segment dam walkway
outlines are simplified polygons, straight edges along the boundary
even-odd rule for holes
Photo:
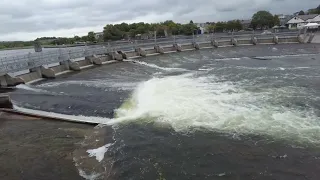
[[[208,35],[194,36],[189,39],[177,39],[173,38],[165,41],[157,41],[157,39],[146,41],[142,43],[134,43],[134,42],[115,45],[105,44],[86,46],[74,48],[58,48],[51,51],[30,53],[16,56],[4,57],[0,59],[0,83],[1,87],[14,86],[26,83],[32,83],[47,78],[54,78],[62,74],[75,71],[80,71],[83,69],[106,64],[120,62],[124,59],[131,59],[161,54],[185,51],[234,46],[250,45],[269,44],[305,43],[311,43],[313,36],[308,36],[295,32],[288,32],[284,33],[264,34],[250,34],[240,35],[220,36]]]

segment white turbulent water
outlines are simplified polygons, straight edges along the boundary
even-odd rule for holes
[[[177,131],[188,131],[196,127],[205,128],[209,130],[228,133],[246,134],[267,135],[277,138],[291,139],[319,144],[320,130],[320,119],[312,112],[303,111],[282,107],[278,107],[268,103],[266,100],[270,94],[268,90],[258,93],[254,93],[243,90],[240,85],[234,85],[226,82],[217,83],[210,80],[216,77],[205,77],[195,78],[189,75],[160,78],[154,78],[139,85],[134,92],[130,101],[129,105],[125,105],[117,110],[118,118],[106,123],[111,124],[127,121],[144,120],[150,120],[171,125]],[[284,98],[291,91],[283,91]],[[281,94],[281,91],[276,92]]]
[[[137,85],[130,99],[122,106],[116,110],[117,118],[112,119],[97,117],[92,117],[61,115],[54,113],[41,113],[51,116],[56,116],[77,121],[88,121],[111,125],[133,121],[154,121],[160,124],[170,125],[177,131],[187,132],[196,128],[204,128],[211,131],[243,135],[247,134],[264,135],[268,135],[276,138],[293,140],[320,144],[320,119],[311,111],[292,109],[271,104],[267,100],[271,99],[273,94],[277,92],[277,98],[285,98],[298,89],[280,89],[275,90],[271,88],[262,90],[258,92],[250,92],[243,89],[241,82],[234,84],[226,82],[216,82],[215,80],[220,78],[214,76],[198,77],[191,73],[182,75],[159,78],[153,78]],[[101,82],[88,82],[83,83],[89,86],[106,86]],[[60,83],[40,85],[43,87],[61,85]],[[40,114],[40,112],[33,110],[28,110],[20,108],[20,110]],[[108,86],[113,83],[107,82]],[[75,82],[66,82],[66,84],[71,83]]]
[[[138,82],[121,82],[123,83],[111,81],[106,79],[107,80],[90,80],[82,81],[84,80],[79,81],[73,80],[75,81],[68,81],[54,82],[50,82],[38,85],[37,86],[37,87],[42,88],[59,87],[71,85],[76,85],[89,87],[104,88],[112,88],[122,90],[132,90],[136,87]],[[31,88],[29,88],[25,90],[31,90]]]

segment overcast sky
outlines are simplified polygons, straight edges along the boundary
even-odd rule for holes
[[[0,41],[9,40],[32,40],[38,37],[49,36],[62,36],[85,35],[89,31],[101,32],[105,24],[125,22],[129,23],[136,22],[158,22],[166,20],[172,20],[183,23],[190,21],[191,19],[195,22],[199,22],[216,21],[238,19],[247,19],[251,17],[253,13],[259,10],[267,10],[273,13],[278,13],[291,14],[300,10],[305,10],[316,7],[320,4],[318,0],[287,0],[0,0]]]

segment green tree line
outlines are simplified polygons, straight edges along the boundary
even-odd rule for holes
[[[129,24],[125,23],[117,24],[109,24],[104,27],[103,33],[103,37],[102,37],[104,41],[125,39],[130,38],[134,38],[138,36],[139,35],[146,35],[155,36],[154,32],[156,32],[156,36],[160,37],[161,36],[165,36],[166,34],[173,35],[192,35],[198,29],[196,25],[191,20],[188,24],[184,24],[176,23],[171,20],[167,20],[167,21],[160,23],[146,23],[142,22]]]
[[[306,12],[302,10],[298,12],[298,15],[302,15],[313,14],[320,14],[320,4],[318,7],[311,9],[310,9],[307,11]]]
[[[0,49],[6,49],[21,48],[31,46],[33,46],[33,43],[35,42],[31,41],[10,41],[6,42],[0,42]]]

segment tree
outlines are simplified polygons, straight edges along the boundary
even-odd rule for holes
[[[111,24],[104,26],[103,37],[104,41],[113,40],[119,40],[123,38],[125,34],[125,32],[120,31],[117,27]]]
[[[195,24],[191,23],[183,25],[182,29],[182,33],[185,35],[190,35],[194,34],[195,30],[197,30],[197,26]]]
[[[206,28],[206,30],[210,33],[214,33],[215,27],[214,25],[208,25]]]
[[[217,22],[215,25],[215,31],[218,32],[223,32],[226,28],[226,23],[222,22]]]
[[[194,24],[193,20],[190,20],[189,24]]]
[[[88,36],[82,36],[81,39],[81,41],[86,42],[88,41]]]
[[[308,10],[308,14],[320,14],[320,4],[317,8],[311,9]]]
[[[268,27],[270,28],[274,26],[275,25],[275,21],[274,17],[270,12],[266,11],[260,11],[256,13],[255,13],[252,18],[251,24],[254,29],[260,28],[264,28]]]
[[[92,42],[96,41],[95,33],[93,31],[89,32],[88,33],[87,38],[88,36],[88,41]]]
[[[305,15],[305,13],[302,9],[298,14],[299,15]]]
[[[279,18],[278,15],[274,15],[274,25],[278,25],[279,27],[280,23],[281,23]]]
[[[81,38],[78,36],[74,36],[73,40],[74,39],[76,41],[81,41]]]
[[[239,20],[235,20],[233,21],[229,21],[226,23],[224,23],[224,28],[231,31],[235,30],[239,30],[243,29],[243,27],[240,21]]]

